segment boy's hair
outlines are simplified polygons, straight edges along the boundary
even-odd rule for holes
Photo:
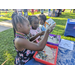
[[[33,23],[31,22],[35,19],[38,19],[38,17],[34,15],[30,16],[29,15],[28,19],[30,23],[31,24]]]
[[[39,16],[44,22],[44,24],[46,20],[46,16],[43,14],[39,15]]]
[[[12,17],[12,24],[14,29],[17,30],[17,26],[16,28],[17,23],[21,23],[23,26],[25,21],[26,23],[28,21],[25,17],[17,15],[14,15],[14,17]]]

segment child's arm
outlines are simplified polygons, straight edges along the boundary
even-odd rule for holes
[[[15,39],[15,45],[17,49],[17,50],[22,51],[25,49],[27,49],[37,51],[42,51],[45,46],[46,45],[49,33],[52,32],[53,28],[53,26],[49,32],[49,29],[45,32],[44,37],[40,42],[36,44],[31,42],[26,39],[20,38]]]
[[[41,32],[30,38],[30,42],[31,41],[35,40],[38,36],[44,35],[45,32],[43,32],[45,31]]]
[[[21,38],[17,38],[15,41],[15,45],[17,49],[17,50],[22,51],[26,48],[27,49],[36,51],[40,51],[43,50],[43,49],[45,46],[47,42],[48,35],[49,35],[48,31],[46,31],[46,32],[43,39],[37,44],[31,42],[26,39]],[[22,50],[22,48],[23,48],[23,49]]]

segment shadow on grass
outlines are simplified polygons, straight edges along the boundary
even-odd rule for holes
[[[61,25],[61,24],[65,26],[67,21],[67,20],[56,19],[52,19],[56,22],[57,25]]]
[[[56,25],[61,25],[61,23],[64,27],[66,24],[67,20],[58,19],[52,18],[56,23]],[[47,17],[47,19],[48,19],[48,18]]]
[[[64,17],[68,19],[68,18],[73,19],[75,18],[75,13],[64,13],[66,14],[62,13],[60,16],[60,18],[64,18]]]
[[[60,26],[56,26],[52,33],[52,34],[61,35],[61,36],[64,35],[65,29],[64,28]]]

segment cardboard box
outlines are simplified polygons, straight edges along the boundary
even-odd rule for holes
[[[46,30],[49,24],[51,27],[52,25],[56,25],[56,22],[50,18],[47,20],[46,19],[45,26]]]

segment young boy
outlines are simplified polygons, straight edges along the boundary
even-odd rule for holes
[[[39,16],[39,23],[42,25],[38,26],[41,28],[41,31],[46,31],[46,28],[44,26],[46,20],[46,16],[42,14],[40,15]]]

